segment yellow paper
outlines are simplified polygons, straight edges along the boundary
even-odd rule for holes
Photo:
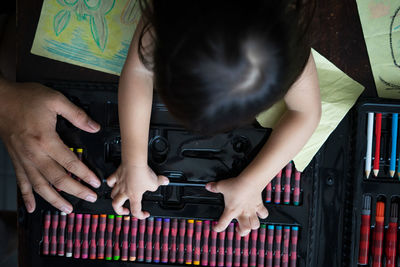
[[[354,104],[364,89],[364,87],[349,77],[320,54],[313,50],[312,52],[317,68],[319,83],[321,91],[322,113],[320,122],[316,130],[303,148],[293,160],[298,170],[303,171],[326,140]],[[286,110],[285,104],[282,100],[266,111],[257,116],[257,121],[264,127],[273,128]]]
[[[371,64],[373,74],[379,97],[388,98],[400,99],[400,0],[357,0],[358,9],[365,39]]]
[[[121,71],[127,55],[130,43],[140,15],[139,3],[135,0],[44,0],[40,18],[31,52],[34,54],[69,63],[105,72],[119,75]]]

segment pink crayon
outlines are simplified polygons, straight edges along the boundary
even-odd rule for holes
[[[264,263],[265,257],[264,259],[265,253],[265,249],[266,231],[266,226],[265,224],[261,224],[259,232],[259,236],[258,243],[259,241],[258,252],[258,267],[264,267]]]
[[[147,226],[146,231],[147,235],[146,252],[146,262],[151,262],[152,260],[152,255],[153,245],[152,240],[154,228],[154,218],[150,217],[147,220]]]
[[[82,214],[76,214],[75,229],[75,233],[74,252],[74,258],[80,258],[81,243],[81,239],[82,221]]]
[[[57,210],[51,217],[52,217],[51,222],[51,231],[50,250],[50,255],[56,255],[57,253],[57,232],[59,220],[59,214]]]
[[[170,262],[175,264],[176,260],[177,240],[178,222],[178,220],[176,219],[172,219],[171,234],[171,241],[170,258]]]
[[[247,235],[243,237],[243,248],[242,263],[241,267],[246,267],[248,266],[249,258],[249,240],[250,234],[247,234]]]
[[[233,262],[233,246],[234,228],[234,223],[231,222],[228,227],[227,230],[227,240],[226,253],[225,266],[227,267],[231,267]]]
[[[89,237],[90,221],[91,215],[89,214],[84,214],[83,225],[82,251],[82,259],[87,259],[89,255]]]
[[[202,250],[203,252],[201,261],[201,265],[204,266],[208,266],[208,262],[209,248],[208,244],[209,240],[210,228],[210,221],[206,220],[203,225],[204,226],[203,231],[203,246]]]
[[[137,260],[140,262],[144,261],[144,251],[145,247],[144,242],[146,227],[146,220],[144,219],[139,221],[139,236],[138,249],[138,253]],[[131,245],[132,247],[132,244]]]
[[[122,223],[122,216],[117,214],[116,219],[114,235],[114,240],[113,259],[115,260],[119,260],[120,258],[120,244],[119,239],[120,241],[120,235]]]
[[[241,265],[241,236],[237,230],[235,233],[235,244],[234,261],[233,266],[238,267],[242,266]],[[236,224],[236,229],[238,228],[238,224]]]
[[[61,212],[60,215],[60,219],[58,233],[58,256],[64,256],[65,250],[65,232],[67,220],[67,215],[65,212]]]
[[[210,253],[209,266],[216,266],[217,248],[217,232],[213,230],[211,230],[211,238]],[[215,221],[212,222],[213,227],[218,223]]]
[[[44,255],[48,255],[49,253],[49,244],[50,246],[49,237],[49,233],[51,221],[51,212],[49,211],[47,211],[44,218],[44,222],[43,237],[42,254]]]
[[[256,266],[257,258],[257,244],[258,234],[258,230],[254,229],[251,232],[251,241],[250,258],[250,264],[249,262],[250,267],[254,267]]]
[[[285,204],[289,204],[290,202],[291,181],[292,167],[292,162],[289,162],[286,167],[285,170],[285,177],[284,194],[284,198],[283,203]]]
[[[105,255],[105,259],[108,260],[112,260],[112,251],[113,247],[112,244],[112,240],[114,225],[114,220],[115,216],[113,215],[108,215],[107,218],[107,229],[106,242]]]
[[[96,251],[97,247],[96,242],[96,235],[98,224],[98,215],[92,215],[91,226],[91,238],[89,248],[89,258],[92,259],[96,259]]]
[[[297,251],[298,233],[299,229],[297,226],[293,226],[292,228],[291,235],[291,243],[290,260],[290,267],[296,267],[297,263],[296,264],[297,258]]]
[[[155,234],[154,251],[153,260],[155,263],[159,263],[160,261],[160,236],[162,225],[162,219],[160,218],[156,218],[155,227]]]
[[[98,247],[98,254],[97,258],[100,259],[104,259],[105,245],[105,236],[106,222],[107,216],[106,214],[102,214],[101,213],[99,222]]]
[[[66,257],[72,257],[73,247],[73,230],[74,226],[75,214],[74,213],[70,213],[71,214],[68,214],[67,222],[68,220],[67,229],[67,236],[66,253]]]
[[[187,235],[186,254],[186,258],[185,260],[186,264],[190,265],[192,264],[192,260],[193,248],[192,246],[194,229],[194,220],[187,220]]]
[[[281,259],[281,250],[282,232],[282,226],[276,226],[275,237],[275,248],[274,265],[276,267],[280,267]]]
[[[283,230],[283,250],[281,266],[284,267],[288,267],[289,263],[289,252],[290,234],[290,228],[289,226],[285,226]]]
[[[270,182],[267,184],[266,191],[266,195],[265,202],[267,203],[271,203],[272,199],[272,182]]]
[[[184,258],[185,246],[184,248],[185,240],[186,223],[185,219],[181,219],[179,225],[179,237],[178,252],[177,261],[178,263],[183,264],[184,262]]]
[[[219,267],[223,267],[224,266],[225,256],[225,238],[226,234],[225,230],[221,232],[219,232],[218,237],[219,244],[218,255],[218,261],[217,263]]]
[[[136,259],[137,238],[138,224],[138,219],[134,217],[131,217],[131,225],[130,236],[131,236],[130,240],[129,257],[129,261],[135,261]]]
[[[128,259],[128,253],[129,247],[128,240],[129,232],[130,220],[130,216],[124,216],[123,224],[122,241],[121,260],[123,261],[127,261]]]
[[[274,231],[275,227],[272,225],[268,225],[267,230],[267,246],[266,263],[265,267],[272,267],[273,265],[273,249]]]
[[[275,190],[274,203],[276,204],[280,204],[281,194],[281,176],[282,172],[281,169],[277,175],[276,174],[275,181]]]
[[[168,261],[168,245],[170,226],[170,220],[169,218],[165,218],[163,221],[163,235],[161,249],[161,262],[163,263],[167,263]]]
[[[196,220],[195,225],[195,240],[194,253],[193,264],[196,265],[200,265],[201,243],[202,224],[202,221],[200,220]]]
[[[300,202],[300,188],[301,172],[300,172],[296,170],[295,173],[295,180],[293,196],[293,201],[294,205],[298,206]]]

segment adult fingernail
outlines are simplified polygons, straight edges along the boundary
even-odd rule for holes
[[[169,183],[168,179],[167,181],[166,179],[163,183],[163,185],[168,185]]]
[[[98,131],[100,128],[98,124],[90,120],[88,120],[88,124],[91,129],[95,131]]]
[[[97,188],[100,186],[100,182],[96,180],[91,180],[90,183],[91,186]]]
[[[96,201],[96,197],[92,195],[88,195],[85,199],[87,201],[92,202],[92,203]]]
[[[26,208],[29,213],[33,212],[32,211],[32,207],[31,203],[28,202],[24,205],[26,205]]]
[[[61,212],[62,211],[68,214],[72,212],[72,208],[66,206],[62,206],[61,208]]]

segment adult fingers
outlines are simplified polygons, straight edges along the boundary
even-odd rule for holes
[[[114,197],[116,198],[113,198],[112,205],[116,213],[120,215],[129,215],[129,210],[123,206],[127,199],[128,201],[128,196],[127,196],[123,194],[119,194]]]
[[[169,184],[169,180],[166,176],[160,175],[158,175],[158,184],[159,186],[163,185],[167,185]]]
[[[248,216],[247,216],[242,215],[237,218],[239,225],[238,229],[237,227],[237,232],[242,236],[248,235],[251,229],[251,226],[250,221]]]
[[[223,213],[219,219],[217,224],[213,227],[214,231],[219,232],[220,232],[226,229],[229,224],[235,216],[235,215],[232,211],[225,209]]]
[[[263,219],[267,218],[269,214],[267,209],[262,205],[259,205],[261,206],[257,209],[257,213],[258,217],[261,217],[259,218]]]
[[[258,218],[255,214],[251,216],[250,216],[249,220],[251,229],[253,229],[254,230],[259,228],[260,227],[260,223]]]
[[[219,186],[217,182],[209,182],[211,183],[207,183],[205,187],[206,189],[207,190],[214,193],[220,193]]]
[[[141,199],[139,200],[131,200],[130,198],[130,202],[131,212],[133,216],[139,219],[144,219],[150,216],[150,215],[148,212],[144,211],[142,211]]]
[[[117,172],[115,172],[109,176],[106,180],[107,181],[107,185],[112,188],[113,188],[117,181]]]

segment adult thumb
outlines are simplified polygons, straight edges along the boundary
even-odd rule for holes
[[[211,183],[207,183],[205,187],[206,189],[207,190],[214,193],[220,193],[218,186],[218,183],[216,182],[209,182]]]

